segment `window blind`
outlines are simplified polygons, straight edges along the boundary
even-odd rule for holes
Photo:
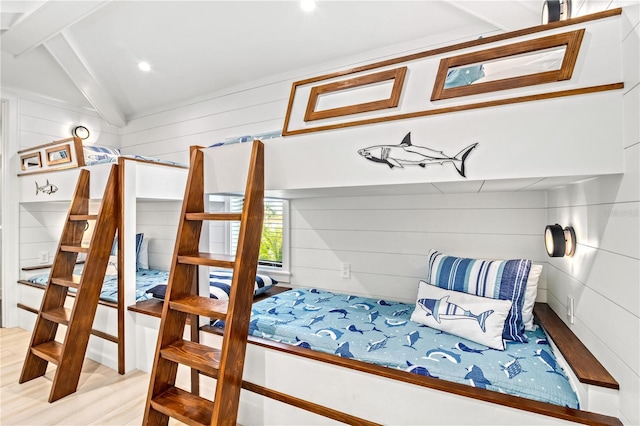
[[[276,199],[269,199],[265,198],[264,203],[265,208],[259,259],[259,264],[269,266],[282,267],[283,224],[283,201]],[[231,249],[231,254],[236,252],[239,234],[240,222],[234,221],[230,225]],[[243,207],[243,197],[230,197],[230,208],[231,212],[241,212]]]

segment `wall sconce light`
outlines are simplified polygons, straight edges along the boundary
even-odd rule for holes
[[[552,257],[572,256],[575,252],[576,246],[576,237],[574,229],[571,227],[566,227],[563,229],[561,225],[556,224],[554,225],[547,225],[545,229],[545,245],[548,255]]]
[[[569,19],[571,16],[571,0],[547,0],[543,3],[542,16],[542,24]]]
[[[84,126],[77,126],[73,128],[72,132],[73,136],[77,137],[83,140],[87,139],[89,137],[90,133],[88,129]]]

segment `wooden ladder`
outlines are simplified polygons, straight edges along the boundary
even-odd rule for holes
[[[90,184],[89,171],[81,169],[76,188],[53,263],[48,284],[45,291],[19,381],[23,383],[44,375],[49,361],[57,365],[48,402],[53,402],[76,391],[109,258],[117,227],[118,189],[118,166],[114,165],[111,169],[98,214],[89,214]],[[81,243],[88,221],[95,221],[95,226],[89,246],[85,247]],[[79,252],[87,254],[81,277],[72,275]],[[77,292],[72,309],[64,308],[69,288],[75,288]],[[62,344],[55,340],[59,324],[67,325],[67,330]]]
[[[236,425],[253,295],[264,212],[264,148],[262,142],[254,141],[252,149],[242,213],[205,213],[204,208],[204,181],[203,152],[197,148],[192,151],[190,169],[163,310],[154,363],[152,371],[143,424],[148,425],[166,425],[170,416],[190,425]],[[235,257],[198,252],[203,220],[241,221]],[[229,302],[199,296],[193,292],[198,266],[234,268]],[[222,345],[220,350],[182,339],[187,317],[197,315],[226,321]],[[214,401],[175,387],[178,364],[183,364],[200,373],[217,379]],[[197,321],[191,318],[191,327],[198,327]]]

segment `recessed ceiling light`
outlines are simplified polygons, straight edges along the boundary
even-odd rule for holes
[[[141,71],[148,72],[151,70],[151,67],[149,63],[144,61],[142,61],[138,63],[138,67]]]
[[[309,12],[314,10],[316,6],[316,4],[315,0],[301,0],[301,4],[300,2],[301,7],[304,11]]]

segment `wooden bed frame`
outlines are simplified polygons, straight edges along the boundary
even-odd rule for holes
[[[432,389],[541,415],[583,424],[604,425],[621,425],[620,420],[614,417],[587,411],[568,408],[442,380],[436,379],[355,360],[250,336],[248,341],[252,346],[310,360],[356,371],[421,387]],[[536,303],[534,310],[535,322],[542,327],[558,349],[562,357],[580,383],[616,390],[620,389],[618,383],[552,310],[546,303]],[[352,422],[356,419],[360,420],[357,424],[377,424],[282,392],[278,392],[245,380],[242,387],[250,391],[334,420]],[[163,301],[158,299],[150,299],[128,307],[129,311],[157,318],[161,317]],[[203,339],[207,339],[207,335],[219,336],[224,332],[219,328],[204,324],[199,329],[205,333]],[[286,287],[276,286],[254,300],[258,301],[291,289]]]
[[[249,344],[270,351],[276,351],[289,355],[361,372],[380,377],[490,403],[576,423],[596,425],[622,425],[618,418],[597,413],[564,407],[438,379],[423,376],[342,357],[250,336]],[[619,390],[618,383],[552,310],[546,303],[536,303],[534,313],[537,322],[560,349],[563,358],[581,383]],[[317,410],[316,405],[290,395],[280,393],[277,400],[335,420],[340,420],[336,415],[336,410],[326,409]],[[243,388],[269,397],[266,387],[246,382]],[[215,335],[222,335],[222,330],[216,327],[206,325],[201,327],[202,331]]]

